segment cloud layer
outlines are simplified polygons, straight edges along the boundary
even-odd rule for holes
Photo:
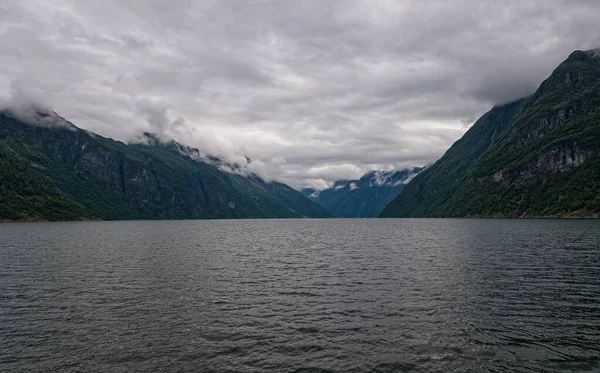
[[[158,132],[209,153],[237,160],[251,157],[256,171],[295,186],[323,187],[335,179],[354,179],[370,169],[389,169],[423,165],[437,159],[477,118],[495,104],[509,101],[531,93],[572,50],[600,47],[600,30],[597,26],[600,2],[567,0],[513,1],[339,1],[129,0],[7,0],[0,5],[0,96],[13,103],[36,102],[53,109],[82,128],[125,141],[144,131]]]

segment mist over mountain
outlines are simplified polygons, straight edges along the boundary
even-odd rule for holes
[[[252,162],[248,159],[241,165],[205,155],[197,149],[148,133],[139,136],[136,142],[126,144],[80,129],[54,112],[32,110],[23,111],[7,110],[0,112],[0,220],[165,219],[240,218],[295,218],[331,216],[325,209],[306,198],[301,193],[282,183],[264,180],[245,167]]]
[[[356,180],[370,170],[399,170],[434,163],[491,106],[506,103],[532,94],[543,79],[574,49],[588,49],[600,45],[600,1],[537,0],[500,2],[465,0],[385,1],[332,0],[328,1],[241,1],[235,0],[145,1],[8,0],[0,6],[1,29],[0,108],[3,100],[21,104],[28,102],[57,112],[81,128],[127,143],[143,132],[155,133],[199,149],[206,154],[242,165],[246,156],[252,160],[251,171],[266,180],[274,180],[299,188],[323,189],[339,179]]]
[[[424,168],[415,168],[410,170],[392,171],[372,171],[355,180],[344,180],[336,181],[333,185],[326,189],[318,191],[309,188],[301,190],[303,194],[324,207],[336,217],[347,218],[370,218],[378,216],[385,206],[398,195],[403,188],[417,175],[421,172]]]

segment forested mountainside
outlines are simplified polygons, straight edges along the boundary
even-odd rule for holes
[[[234,172],[223,171],[219,160],[194,157],[199,151],[172,141],[160,142],[150,134],[143,135],[149,140],[144,143],[126,144],[82,130],[54,113],[37,112],[26,120],[8,111],[0,112],[0,220],[159,219],[246,218],[278,218],[331,217],[330,213],[287,185],[276,182],[267,182],[254,175],[245,176]]]
[[[597,216],[600,212],[600,93],[600,51],[575,51],[544,81],[533,95],[513,103],[496,107],[487,113],[431,167],[420,174],[381,213],[381,217],[530,217]]]

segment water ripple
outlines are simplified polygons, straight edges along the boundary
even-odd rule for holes
[[[421,220],[264,220],[256,221],[106,222],[72,223],[0,224],[0,371],[21,372],[132,372],[435,372],[442,371],[521,372],[600,371],[600,221]]]

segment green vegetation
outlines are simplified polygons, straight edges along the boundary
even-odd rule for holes
[[[414,178],[403,190],[396,199],[389,204],[381,213],[381,217],[431,217],[440,216],[441,208],[452,196],[464,178],[467,171],[486,151],[491,143],[521,111],[525,104],[525,100],[520,100],[503,106],[495,107],[478,120],[465,135],[452,146],[440,160]]]
[[[267,182],[255,176],[248,177],[222,171],[214,165],[194,160],[179,151],[174,143],[156,143],[151,145],[133,144],[128,145],[78,129],[65,127],[50,128],[28,125],[3,112],[0,116],[0,220],[155,219],[250,218],[330,217],[327,211],[287,185]]]
[[[398,197],[382,213],[381,217],[524,217],[597,216],[600,212],[600,105],[600,60],[592,53],[577,51],[558,67],[531,97],[512,104],[494,108],[480,119],[441,159],[411,182]]]
[[[0,143],[0,220],[69,220],[92,219],[96,217],[82,206],[57,188],[53,182],[37,170],[39,166],[35,164],[30,165],[4,144]]]

